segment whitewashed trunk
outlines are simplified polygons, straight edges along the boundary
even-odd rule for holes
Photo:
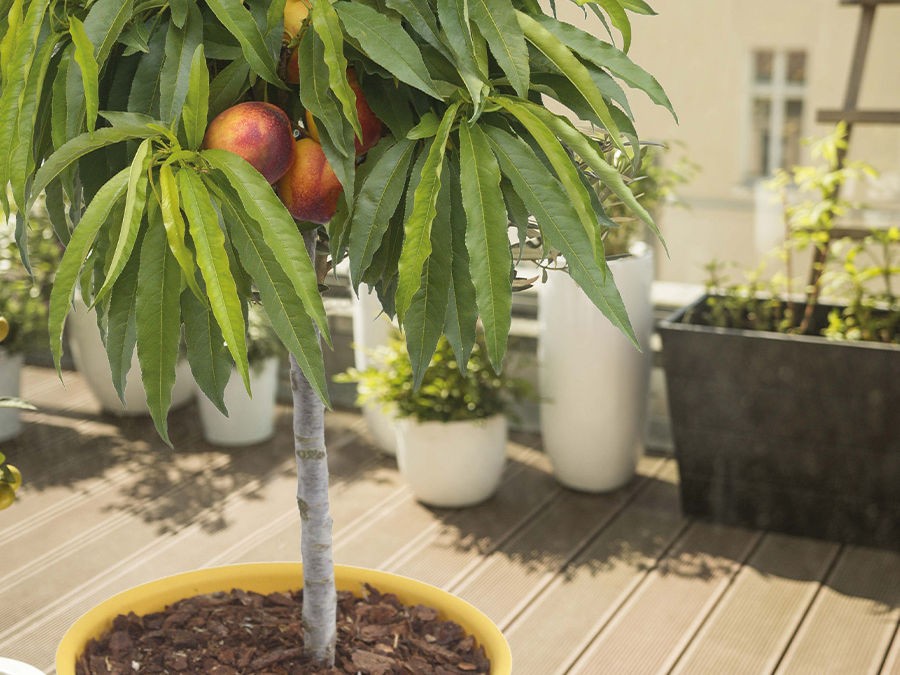
[[[539,310],[539,356],[542,434],[545,449],[552,462],[556,478],[565,486],[582,491],[599,492],[616,489],[631,480],[642,450],[651,363],[650,339],[653,326],[651,291],[653,275],[653,257],[649,248],[643,246],[635,255],[610,261],[610,266],[635,332],[642,347],[640,352],[605,317],[565,272],[551,273],[548,282],[540,287]]]
[[[0,397],[20,397],[21,371],[24,359],[21,354],[12,354],[0,348]],[[0,409],[0,441],[9,440],[21,434],[21,425],[20,410],[12,408]]]

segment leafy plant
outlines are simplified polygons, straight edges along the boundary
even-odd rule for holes
[[[622,82],[672,110],[660,83],[630,59],[631,13],[653,14],[644,0],[577,0],[608,27],[608,42],[546,14],[535,0],[500,0],[456,3],[445,0],[314,0],[300,9],[296,0],[0,0],[0,185],[11,184],[12,202],[0,190],[0,210],[8,216],[14,203],[20,253],[29,265],[26,237],[31,206],[43,194],[54,230],[66,247],[50,298],[49,325],[52,353],[59,364],[64,323],[76,286],[107,327],[106,346],[115,386],[121,393],[135,347],[153,419],[163,439],[182,334],[195,378],[210,400],[219,401],[232,363],[249,387],[245,308],[257,295],[291,358],[297,432],[298,496],[303,521],[305,645],[316,661],[331,662],[335,637],[323,409],[327,394],[319,338],[330,340],[319,285],[329,268],[348,256],[352,285],[369,284],[404,329],[416,387],[421,383],[441,333],[445,333],[460,364],[468,363],[480,317],[489,361],[500,371],[505,356],[514,276],[508,229],[511,223],[521,241],[536,226],[548,251],[564,254],[573,278],[617,327],[635,338],[606,262],[599,205],[575,154],[650,228],[653,221],[603,154],[599,142],[541,104],[549,96],[605,132],[610,143],[624,151],[639,144]],[[343,190],[332,216],[330,201],[316,200],[316,222],[296,222],[269,182],[246,159],[209,142],[207,122],[245,101],[269,102],[284,110],[300,139],[287,173],[305,182],[311,166]],[[355,139],[365,140],[359,99],[367,100],[384,136],[360,159]],[[279,184],[278,193],[293,203],[292,187]],[[621,35],[622,50],[612,44],[614,31]]]
[[[31,251],[31,275],[25,268],[20,259],[14,237],[14,226],[10,223],[0,223],[0,314],[8,323],[8,333],[3,340],[2,348],[11,353],[22,353],[28,350],[46,348],[48,335],[47,328],[49,299],[54,275],[63,251],[47,221],[37,223],[28,233],[29,246]]]
[[[337,381],[358,383],[358,404],[377,403],[388,408],[399,417],[412,417],[421,422],[430,421],[446,422],[486,418],[505,412],[510,402],[528,393],[525,382],[495,372],[488,359],[483,341],[477,340],[470,355],[466,370],[461,370],[452,347],[446,337],[441,337],[420,386],[415,388],[411,362],[403,338],[396,334],[387,345],[373,350],[371,356],[372,365],[361,371],[354,368],[337,377]]]
[[[785,226],[785,241],[770,257],[781,262],[783,269],[777,274],[767,275],[765,260],[757,270],[745,273],[742,281],[732,281],[723,264],[715,260],[708,265],[707,300],[700,310],[699,320],[716,326],[806,334],[817,333],[836,339],[900,342],[900,301],[894,291],[896,279],[900,273],[900,231],[896,227],[873,230],[861,238],[833,237],[835,223],[857,205],[840,192],[848,181],[876,175],[874,169],[863,162],[840,163],[839,157],[846,149],[846,126],[842,122],[827,136],[813,143],[810,154],[822,164],[796,167],[789,172],[780,171],[772,183],[781,193]],[[844,305],[843,309],[830,311],[827,323],[816,321],[816,310],[824,295],[827,301]],[[800,254],[808,256],[812,263],[806,281],[796,279],[794,257]],[[788,187],[796,187],[796,196],[788,197]],[[803,290],[803,301],[798,300],[797,290]]]
[[[247,356],[251,368],[261,366],[262,362],[272,357],[278,357],[284,355],[284,349],[268,318],[262,305],[257,303],[250,303],[248,307],[247,328]]]

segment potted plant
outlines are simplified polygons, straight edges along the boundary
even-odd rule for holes
[[[568,488],[599,493],[619,488],[633,477],[643,444],[652,355],[650,340],[654,328],[651,291],[654,274],[654,253],[645,241],[644,225],[601,180],[588,171],[590,182],[605,215],[602,228],[610,268],[641,347],[640,352],[606,320],[567,273],[566,260],[561,257],[546,262],[544,272],[547,281],[539,286],[539,369],[541,400],[541,425],[543,446],[552,462],[555,478]],[[684,160],[672,168],[662,167],[660,146],[649,145],[640,149],[640,163],[635,163],[619,149],[609,148],[607,158],[624,175],[640,204],[654,213],[661,202],[671,196],[676,185],[687,181],[693,168]]]
[[[412,365],[402,336],[396,335],[386,345],[371,352],[369,366],[364,370],[350,369],[339,380],[357,383],[359,405],[375,404],[388,409],[396,427],[398,468],[418,499],[431,506],[458,508],[480,503],[492,496],[499,484],[505,463],[507,432],[506,408],[508,403],[525,393],[524,383],[496,373],[488,360],[483,340],[474,344],[465,372],[461,370],[448,340],[442,336],[418,389],[414,385]]]
[[[30,272],[21,264],[15,239],[15,226],[11,223],[0,224],[0,315],[3,319],[0,330],[0,396],[15,398],[20,392],[21,370],[27,353],[36,351],[47,344],[47,325],[49,297],[54,273],[61,256],[61,250],[48,223],[44,221],[37,224],[28,234],[29,244],[32,251]],[[8,407],[0,412],[0,441],[9,440],[21,432],[20,409]]]
[[[680,472],[681,501],[684,512],[725,522],[863,544],[896,548],[900,542],[900,501],[895,487],[900,479],[900,433],[894,415],[900,404],[900,302],[895,292],[900,266],[900,230],[895,227],[873,231],[860,242],[839,244],[832,242],[836,219],[847,212],[852,203],[838,191],[851,178],[862,178],[872,170],[860,163],[838,164],[839,153],[846,151],[846,131],[842,125],[811,148],[818,165],[797,168],[777,178],[782,187],[794,183],[798,199],[785,204],[786,243],[777,256],[784,270],[768,279],[757,270],[744,282],[730,282],[714,264],[707,295],[660,324],[674,441]],[[793,264],[801,254],[815,261],[810,283],[794,281]]]
[[[26,230],[30,204],[44,192],[53,228],[66,247],[51,294],[49,322],[53,355],[59,364],[63,326],[77,285],[104,325],[112,379],[120,396],[135,348],[153,422],[164,440],[182,336],[200,390],[218,400],[232,362],[249,385],[244,306],[258,296],[290,356],[299,508],[302,524],[304,657],[323,666],[334,662],[336,649],[336,578],[332,557],[323,412],[328,399],[319,337],[330,341],[320,286],[329,269],[348,256],[352,285],[370,285],[405,332],[414,380],[418,387],[441,334],[446,333],[462,368],[468,361],[480,316],[489,360],[499,371],[505,355],[513,272],[508,223],[524,237],[532,222],[565,257],[575,280],[616,325],[638,343],[607,265],[598,219],[574,152],[644,221],[653,222],[591,138],[539,103],[547,95],[608,132],[608,141],[625,150],[623,136],[637,136],[617,78],[670,108],[660,84],[629,58],[630,12],[653,13],[643,0],[586,5],[621,36],[623,50],[548,15],[532,0],[463,5],[399,0],[386,3],[259,0],[57,3],[52,0],[5,0],[0,33],[0,184],[11,183],[19,236]],[[76,650],[67,642],[56,667],[61,674],[73,671]],[[494,672],[509,672],[508,652],[497,646],[490,655]],[[113,617],[87,621],[94,632],[109,627]],[[0,191],[0,211],[11,212],[6,195]]]
[[[248,445],[261,442],[271,437],[274,431],[279,364],[283,355],[283,348],[260,304],[250,303],[248,307],[246,344],[250,376],[250,390],[253,394],[249,395],[236,369],[232,367],[221,400],[213,401],[198,391],[198,405],[204,438],[212,444],[225,446]]]

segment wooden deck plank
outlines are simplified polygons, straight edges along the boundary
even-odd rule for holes
[[[667,672],[674,664],[702,624],[708,614],[726,591],[733,578],[762,535],[757,532],[695,521],[672,549],[647,576],[641,585],[616,613],[608,624],[566,673],[596,673],[604,671],[627,674]]]
[[[677,664],[674,673],[689,675],[696,673],[771,673],[776,667],[840,548],[837,544],[776,534],[766,535],[758,549],[739,572],[731,589],[716,608]]]
[[[842,553],[826,581],[779,667],[777,672],[787,675],[819,675],[825,673],[879,673],[900,620],[900,553],[849,546]]]
[[[888,652],[879,675],[900,675],[900,623],[895,631],[891,647]]]

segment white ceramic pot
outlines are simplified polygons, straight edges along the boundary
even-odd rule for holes
[[[642,347],[640,352],[605,317],[566,273],[553,273],[539,291],[539,359],[542,432],[545,450],[552,462],[556,478],[565,486],[582,491],[597,492],[613,490],[627,483],[633,475],[642,450],[651,363],[650,339],[653,327],[651,292],[653,273],[653,257],[649,247],[642,246],[634,255],[609,262],[635,332]]]
[[[137,349],[133,354],[131,367],[127,376],[124,394],[125,405],[119,398],[112,381],[108,357],[100,335],[95,312],[89,309],[80,298],[76,297],[66,323],[69,344],[75,366],[86,382],[103,410],[116,415],[145,415],[150,413],[141,377]],[[193,379],[187,359],[181,359],[176,366],[176,377],[172,392],[171,408],[176,408],[186,403],[192,398],[194,391]]]
[[[269,439],[274,432],[279,359],[275,357],[269,357],[256,368],[251,366],[250,379],[252,398],[248,395],[238,371],[233,370],[224,392],[224,399],[229,415],[225,416],[199,390],[197,398],[204,438],[213,445],[228,446],[250,445]]]
[[[12,354],[0,348],[0,396],[7,397],[16,397],[20,396],[21,371],[24,360],[22,354]],[[18,436],[21,431],[21,425],[20,410],[11,408],[0,409],[0,442],[8,440]]]
[[[0,675],[44,675],[42,671],[35,667],[23,662],[8,658],[0,657]]]
[[[376,348],[387,344],[393,327],[391,320],[382,312],[382,308],[376,294],[367,292],[365,288],[361,286],[359,297],[354,296],[353,307],[353,339],[355,367],[359,370],[364,370],[369,364],[368,352]],[[397,450],[396,433],[394,427],[394,415],[379,404],[369,403],[363,406],[363,415],[370,433],[377,446],[386,454],[395,455]]]
[[[437,507],[463,507],[479,503],[493,495],[499,484],[505,463],[507,432],[507,420],[503,414],[484,419],[447,422],[419,422],[412,418],[399,418],[396,422],[398,468],[419,501]]]

